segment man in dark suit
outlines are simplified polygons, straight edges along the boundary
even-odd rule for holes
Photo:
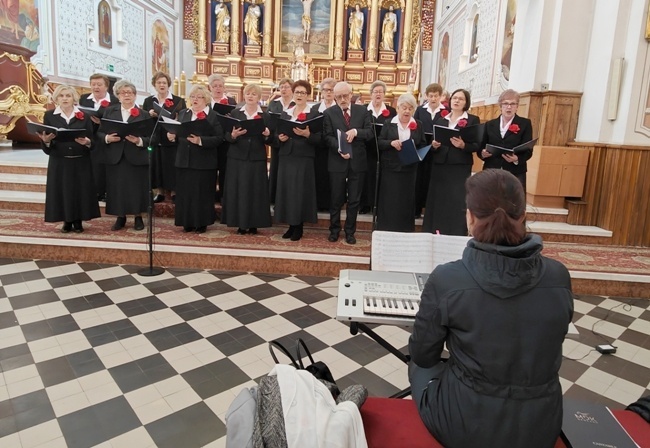
[[[531,120],[516,115],[520,97],[519,93],[509,88],[501,94],[498,101],[501,109],[501,116],[485,123],[485,137],[481,146],[482,150],[478,153],[480,158],[484,161],[483,169],[503,169],[508,171],[518,178],[526,191],[527,160],[532,157],[533,149],[527,150],[521,153],[494,155],[485,150],[485,145],[489,144],[509,149],[528,142],[533,139],[532,125]]]
[[[100,117],[105,109],[111,105],[119,104],[118,98],[108,92],[110,81],[106,75],[96,73],[90,76],[90,84],[91,92],[80,96],[79,103],[80,106],[91,108],[100,111]],[[102,158],[104,154],[103,148],[103,142],[96,142],[97,150],[91,152],[90,158],[97,196],[99,201],[104,201],[106,192],[106,167]],[[94,126],[94,132],[97,132],[100,122],[100,118],[91,116]]]
[[[373,137],[373,130],[370,115],[364,106],[351,104],[352,90],[350,85],[345,82],[338,82],[334,88],[334,95],[337,105],[324,111],[323,135],[329,149],[328,168],[330,179],[331,197],[330,212],[329,241],[334,243],[338,240],[341,227],[340,219],[341,209],[347,198],[346,220],[344,228],[347,244],[356,244],[355,232],[357,216],[359,209],[361,194],[367,169],[366,142]],[[341,153],[337,131],[341,132],[342,138],[352,145],[350,154]]]

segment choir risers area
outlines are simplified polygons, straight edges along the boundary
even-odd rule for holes
[[[169,201],[157,205],[154,226],[154,264],[158,266],[218,269],[233,271],[285,273],[308,275],[337,276],[341,269],[369,269],[372,215],[360,215],[356,246],[347,245],[342,238],[334,244],[327,241],[328,213],[319,213],[319,223],[305,227],[305,236],[297,243],[280,238],[286,226],[261,229],[258,235],[235,235],[234,230],[218,224],[209,227],[205,234],[186,234],[173,223],[173,205]],[[148,265],[146,231],[135,232],[130,219],[125,230],[116,232],[110,230],[114,217],[106,216],[84,224],[86,231],[81,234],[60,234],[61,224],[43,223],[44,191],[47,157],[39,150],[0,151],[0,182],[4,188],[0,192],[0,256],[9,257]],[[633,297],[650,297],[650,267],[633,261],[631,267],[620,263],[625,258],[650,259],[650,249],[621,248],[610,246],[611,232],[596,227],[574,226],[566,223],[567,209],[543,209],[530,207],[527,223],[531,231],[543,235],[549,255],[569,265],[578,292],[588,294],[603,294]],[[418,229],[422,221],[417,219]]]

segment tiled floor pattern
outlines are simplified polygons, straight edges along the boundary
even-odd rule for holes
[[[407,386],[406,366],[365,336],[351,336],[347,327],[335,320],[337,279],[206,271],[171,270],[158,277],[140,277],[137,267],[42,261],[0,259],[0,447],[149,447],[225,446],[224,412],[238,391],[269,371],[273,365],[266,342],[279,337],[286,342],[302,336],[319,359],[326,362],[342,387],[355,383],[365,384],[373,396],[388,396]],[[567,340],[561,374],[565,394],[595,400],[619,408],[650,392],[650,300],[582,297],[577,300],[574,321],[582,334],[579,340]],[[408,331],[384,325],[376,331],[399,348],[406,346]],[[605,339],[619,348],[615,355],[602,356],[591,349]]]

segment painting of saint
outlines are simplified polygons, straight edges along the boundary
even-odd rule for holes
[[[169,74],[170,73],[169,62],[169,34],[167,29],[163,22],[159,19],[153,23],[152,28],[152,73],[155,73],[159,71]]]
[[[36,52],[40,43],[38,9],[36,0],[0,0],[0,42],[22,46],[32,51]]]
[[[447,84],[447,76],[449,60],[449,35],[446,31],[442,39],[440,49],[440,53],[438,67],[438,83],[445,88]]]
[[[335,15],[332,11],[332,0],[279,0],[276,4],[276,13],[281,19],[279,32],[274,32],[275,44],[281,53],[293,54],[298,45],[302,44],[305,54],[312,55],[327,55],[331,54],[334,33],[329,32],[333,29]]]
[[[108,49],[112,49],[112,18],[110,5],[104,0],[102,0],[98,6],[98,14],[99,34],[98,38],[100,46]]]
[[[506,82],[505,85],[507,85],[507,81],[509,81],[513,41],[514,41],[514,36],[516,17],[517,0],[508,0],[507,5],[505,21],[504,37],[503,41],[501,63],[501,71],[502,79]]]

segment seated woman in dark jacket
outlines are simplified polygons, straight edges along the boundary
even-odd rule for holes
[[[525,198],[521,182],[505,170],[485,170],[469,178],[466,183],[467,225],[474,238],[470,240],[461,260],[439,266],[433,271],[424,289],[409,344],[411,359],[409,375],[413,396],[423,422],[440,443],[448,448],[497,447],[553,447],[560,433],[562,421],[562,394],[558,374],[562,357],[562,344],[573,314],[573,301],[569,273],[564,265],[541,255],[542,243],[540,236],[525,232]],[[448,362],[441,362],[444,344],[450,353]]]

